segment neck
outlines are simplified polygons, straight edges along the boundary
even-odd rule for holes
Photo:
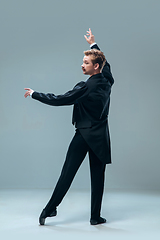
[[[95,71],[94,73],[90,74],[90,77],[97,74],[101,73],[100,69],[99,71]]]

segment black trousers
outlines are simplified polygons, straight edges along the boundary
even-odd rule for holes
[[[104,180],[105,168],[106,164],[102,163],[90,148],[79,132],[79,130],[76,130],[76,132],[69,146],[64,165],[59,179],[50,200],[49,201],[45,208],[46,212],[46,215],[49,216],[56,208],[61,202],[63,198],[67,192],[73,180],[76,173],[84,159],[88,151],[89,155],[90,168],[91,182],[91,219],[95,219],[99,217],[100,215],[102,199],[104,187]]]

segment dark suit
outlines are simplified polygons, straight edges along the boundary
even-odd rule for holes
[[[34,92],[31,97],[44,103],[55,106],[70,105],[74,105],[72,121],[76,128],[76,133],[72,140],[68,150],[65,162],[58,182],[52,196],[45,209],[47,213],[47,216],[59,205],[70,186],[75,175],[80,165],[88,152],[89,154],[91,177],[91,187],[92,191],[91,204],[91,218],[93,219],[100,216],[101,204],[104,186],[104,173],[106,164],[111,164],[111,158],[110,141],[108,125],[108,119],[110,100],[111,87],[114,82],[110,69],[110,65],[107,61],[102,71],[103,72],[92,76],[85,82],[80,82],[70,91],[62,95],[56,95],[49,93],[47,94]],[[95,45],[91,48],[95,48],[99,49],[97,45]]]

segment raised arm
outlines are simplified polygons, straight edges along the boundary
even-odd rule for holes
[[[106,59],[106,62],[102,70],[102,72],[105,78],[108,79],[111,85],[115,82],[114,81],[111,71],[110,65]],[[100,49],[96,43],[95,42],[95,38],[93,34],[92,33],[91,29],[89,27],[89,32],[88,30],[86,35],[84,35],[84,36],[87,42],[91,45],[91,49],[95,48],[96,49],[100,50]]]

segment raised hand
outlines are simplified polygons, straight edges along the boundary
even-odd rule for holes
[[[87,30],[87,34],[85,35],[84,36],[86,40],[90,45],[95,42],[95,38],[91,31],[90,27],[88,32]],[[88,37],[87,38],[87,36],[88,36]]]
[[[31,96],[29,95],[34,92],[32,89],[28,88],[23,88],[26,90],[27,90],[25,94],[24,95],[25,99],[27,96]]]

